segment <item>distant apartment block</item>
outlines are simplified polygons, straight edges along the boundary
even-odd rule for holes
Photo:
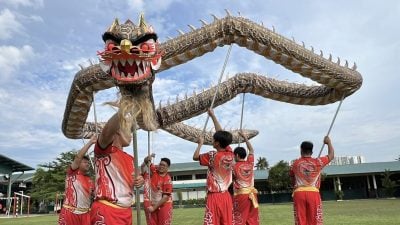
[[[364,163],[366,162],[364,156],[335,156],[335,158],[331,161],[329,165],[342,165],[357,164]]]

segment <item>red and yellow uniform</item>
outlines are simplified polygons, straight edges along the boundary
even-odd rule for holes
[[[322,225],[323,223],[322,207],[320,195],[319,190],[321,177],[320,177],[322,169],[330,162],[329,158],[327,156],[318,158],[306,157],[302,157],[294,162],[290,170],[290,176],[292,177],[292,181],[294,185],[294,191],[293,195],[295,224],[298,225]]]
[[[233,215],[234,225],[259,225],[259,216],[257,195],[257,191],[254,187],[254,155],[250,154],[246,161],[239,161],[234,165],[233,174],[234,178],[233,183],[234,196],[233,201],[234,214]]]
[[[80,171],[79,168],[73,171],[70,166],[67,170],[67,174],[65,182],[65,197],[62,209],[59,218],[58,225],[86,225],[90,224],[90,213],[91,195],[93,191],[94,186],[92,181],[89,176],[87,176]]]
[[[201,164],[199,165],[208,166],[207,177],[207,187],[206,210],[204,220],[204,225],[231,225],[233,222],[233,212],[232,199],[228,191],[229,186],[232,182],[232,174],[234,155],[229,145],[224,151],[211,151],[200,155],[199,159]]]
[[[170,225],[172,222],[172,211],[173,207],[172,196],[172,190],[173,188],[172,183],[172,179],[168,173],[162,176],[158,172],[156,167],[151,163],[150,169],[151,173],[151,177],[150,179],[151,183],[150,188],[150,201],[151,202],[144,204],[150,206],[150,203],[153,205],[157,204],[162,198],[164,194],[169,196],[167,201],[157,209],[154,212],[150,213],[150,220],[146,220],[148,225]]]
[[[132,224],[132,211],[131,206],[133,202],[133,190],[134,182],[133,178],[134,172],[133,157],[111,144],[103,150],[97,143],[94,150],[96,159],[95,164],[96,168],[95,191],[95,201],[92,206],[91,215],[91,224],[96,225],[104,224],[111,225],[115,225]]]

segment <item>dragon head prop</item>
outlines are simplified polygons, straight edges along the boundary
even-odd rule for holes
[[[114,78],[122,96],[119,102],[119,108],[120,118],[126,118],[127,115],[131,115],[134,126],[137,119],[149,130],[156,130],[156,123],[154,115],[154,103],[152,93],[152,84],[155,78],[154,73],[161,65],[161,53],[157,39],[157,36],[152,27],[146,24],[143,13],[141,15],[137,26],[130,19],[121,25],[116,18],[102,37],[105,45],[104,51],[98,52],[100,59],[100,66],[104,72],[108,74]],[[126,124],[126,119],[121,119],[121,124]],[[131,126],[130,122],[125,126]]]
[[[105,50],[97,53],[100,57],[102,70],[116,79],[118,85],[133,84],[139,84],[153,79],[153,70],[157,70],[161,64],[161,53],[159,49],[159,44],[157,40],[157,36],[152,27],[146,24],[143,13],[142,15],[141,13],[138,25],[135,25],[131,20],[127,20],[124,24],[120,24],[117,18],[116,18],[106,32],[102,36],[105,43]]]

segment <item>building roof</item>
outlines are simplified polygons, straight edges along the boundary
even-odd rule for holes
[[[0,173],[9,174],[7,173],[20,172],[33,170],[35,169],[31,167],[19,162],[0,154]]]
[[[392,172],[400,172],[400,161],[395,161],[391,162],[385,162],[363,163],[358,164],[340,165],[332,165],[325,167],[323,171],[329,176],[338,175],[344,175],[365,174],[382,173],[386,170],[390,170]]]
[[[16,173],[11,175],[11,180],[14,182],[22,182],[27,183],[32,182],[32,181],[34,174],[35,173],[26,173],[22,174],[20,173]],[[0,184],[4,184],[8,183],[8,178],[7,180],[4,176],[0,176]]]
[[[170,174],[172,172],[189,171],[203,170],[207,170],[207,168],[206,166],[202,166],[198,163],[200,162],[188,162],[184,163],[177,163],[171,164],[171,166],[169,169]]]

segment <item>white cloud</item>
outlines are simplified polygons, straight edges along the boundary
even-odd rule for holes
[[[14,7],[18,7],[20,6],[25,7],[29,7],[40,8],[44,6],[44,0],[2,0],[3,3]]]
[[[23,27],[20,22],[18,22],[15,15],[8,9],[3,9],[0,13],[0,40],[4,40],[9,39],[16,33],[22,32],[21,31]]]
[[[23,47],[19,48],[18,48],[14,46],[0,46],[0,68],[2,68],[2,71],[0,77],[1,77],[1,81],[4,82],[13,74],[18,70],[21,65],[25,64],[31,59],[35,56],[35,55],[34,51],[32,47],[28,45],[24,45]]]

